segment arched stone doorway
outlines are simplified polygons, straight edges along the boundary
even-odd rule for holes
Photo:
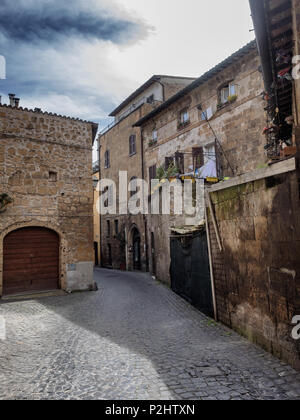
[[[133,265],[133,269],[136,270],[141,270],[141,236],[138,229],[135,226],[132,231],[132,245]]]
[[[155,246],[155,239],[154,234],[155,233],[151,232],[151,254],[152,270],[152,274],[155,275],[156,275],[156,264],[155,251],[156,253]]]
[[[60,244],[59,235],[54,231],[50,229],[42,227],[25,227],[13,231],[7,234],[3,241],[3,295],[9,295],[58,289],[60,287],[59,276],[59,264]]]

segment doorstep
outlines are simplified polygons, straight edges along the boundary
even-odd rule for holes
[[[7,295],[0,298],[0,302],[14,301],[25,300],[29,300],[42,298],[49,297],[54,297],[65,296],[69,294],[62,290],[48,290],[50,291],[38,292],[28,292],[20,294],[12,295]]]

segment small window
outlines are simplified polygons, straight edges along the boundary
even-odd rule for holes
[[[236,84],[230,83],[226,85],[220,90],[220,100],[221,104],[225,104],[229,102],[229,98],[236,95],[236,89],[235,85]]]
[[[147,102],[148,104],[152,104],[154,101],[154,94],[153,94],[147,98]]]
[[[188,109],[185,109],[181,111],[180,116],[180,124],[183,125],[188,124],[190,120],[189,118],[189,114]]]
[[[52,182],[56,182],[57,180],[57,173],[52,171],[50,171],[49,174],[49,181]]]
[[[111,235],[111,225],[109,219],[107,222],[107,237],[110,237]]]
[[[194,171],[195,171],[200,168],[204,165],[204,154],[203,147],[195,147],[197,148],[193,148],[192,155],[193,153],[193,167]]]
[[[105,153],[105,169],[109,168],[110,166],[110,152],[108,149]]]
[[[165,169],[166,171],[171,167],[169,166],[174,165],[174,158],[172,157],[166,157],[165,160]]]
[[[135,135],[131,135],[129,141],[129,155],[132,156],[136,154],[136,137]]]
[[[209,163],[210,162],[216,162],[216,153],[215,144],[212,144],[205,146],[204,151],[204,163],[205,165]]]
[[[130,197],[134,196],[137,192],[137,187],[136,182],[133,182],[137,180],[137,177],[132,177],[130,181],[131,184],[132,182],[131,186],[134,186],[132,187],[136,189],[131,191],[130,192]]]
[[[150,167],[149,170],[149,178],[150,182],[154,179],[156,179],[156,165],[154,165]]]
[[[119,224],[118,220],[115,220],[115,235],[117,236],[119,233]]]
[[[202,112],[201,115],[201,120],[204,121],[208,120],[213,116],[213,112],[212,107],[209,107],[209,108]]]
[[[158,140],[158,134],[157,130],[153,130],[152,138],[153,142],[157,142]]]
[[[184,166],[184,154],[179,152],[176,152],[175,157],[175,164],[180,174],[184,174],[185,167]]]

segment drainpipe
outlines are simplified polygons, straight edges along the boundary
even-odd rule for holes
[[[100,210],[99,216],[100,234],[99,232],[100,242],[100,266],[103,267],[103,256],[102,237],[102,223],[101,212]],[[99,169],[99,182],[101,179],[101,162],[100,158],[101,154],[100,136],[99,134],[98,141],[98,151]],[[100,197],[100,190],[99,192],[99,199]]]
[[[218,321],[217,303],[216,301],[215,282],[213,268],[212,251],[211,244],[209,227],[207,209],[207,205],[205,202],[205,210],[206,230],[207,240],[208,244],[209,260],[210,271],[211,285],[213,302],[214,312],[214,317],[215,321]]]
[[[145,239],[144,250],[146,257],[146,270],[148,273],[149,269],[149,263],[148,248],[149,250],[148,244],[147,225],[147,219],[145,214],[143,214],[144,226],[144,231]],[[143,130],[144,129],[140,128],[141,142],[141,165],[142,175],[142,179],[145,180],[145,176],[144,157],[144,147],[143,134]],[[141,109],[140,111],[140,118],[141,116]],[[144,190],[143,192],[143,199],[144,197]]]
[[[269,38],[266,21],[266,13],[264,4],[264,0],[249,0],[251,11],[251,13],[255,29],[255,33],[257,42],[258,49],[261,60],[263,77],[266,89],[269,94],[272,92],[273,74],[272,62],[272,58],[271,51],[269,45]]]

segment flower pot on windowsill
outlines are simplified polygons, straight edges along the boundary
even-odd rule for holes
[[[178,124],[178,130],[181,130],[188,126],[190,123],[190,121],[185,121],[187,122],[182,123],[184,122]]]
[[[152,147],[156,145],[157,143],[157,141],[150,141],[148,144],[149,147]]]
[[[228,102],[229,104],[233,103],[237,100],[238,96],[236,95],[230,95],[228,98]]]
[[[226,107],[227,106],[228,106],[236,101],[238,97],[237,95],[231,95],[233,96],[229,96],[227,102],[223,103],[218,103],[217,105],[217,109],[220,110]]]

